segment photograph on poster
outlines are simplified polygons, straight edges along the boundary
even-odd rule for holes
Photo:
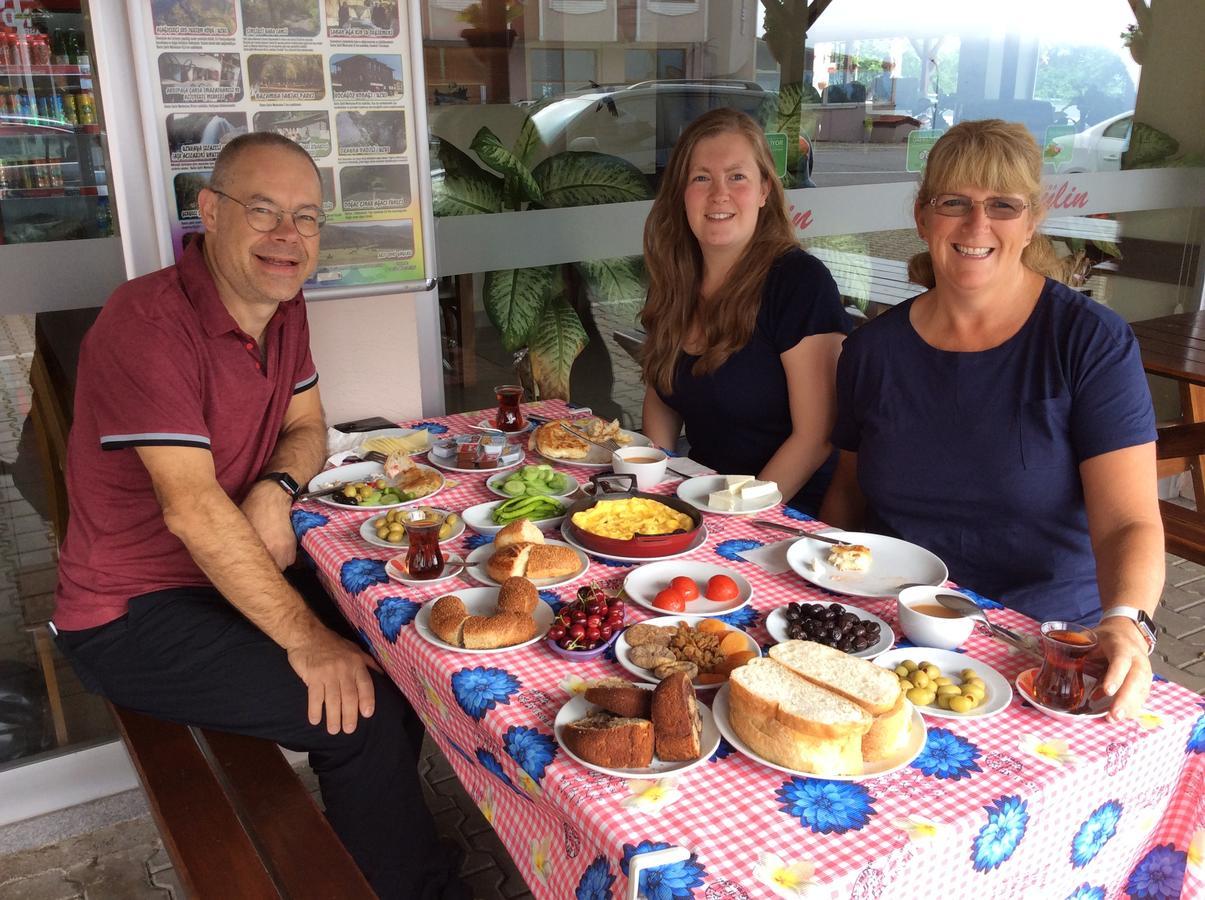
[[[398,35],[399,19],[398,4],[389,0],[360,0],[353,2],[346,0],[325,0],[328,35],[332,37],[373,37],[390,38]]]
[[[325,97],[322,56],[317,54],[250,54],[247,61],[248,78],[252,100],[265,101],[315,101]]]
[[[337,202],[336,198],[334,169],[330,167],[318,167],[322,191],[322,205],[323,211],[329,213],[334,210]]]
[[[405,209],[411,203],[409,167],[404,165],[345,166],[340,173],[340,191],[342,199],[342,209],[347,213]]]
[[[406,149],[405,121],[404,112],[397,110],[375,111],[341,111],[336,113],[336,132],[340,154],[348,155],[368,155],[403,154]]]
[[[156,36],[166,36],[198,34],[219,35],[233,35],[236,29],[234,0],[151,0],[152,19]]]
[[[223,145],[238,135],[247,133],[247,118],[245,113],[230,111],[170,114],[166,118],[166,128],[170,157],[172,164],[193,161],[211,161],[216,158]]]
[[[414,257],[415,248],[412,220],[404,219],[385,223],[327,223],[322,232],[317,271],[323,284],[346,283],[370,283],[389,279],[380,269],[388,270],[391,264],[401,263]]]
[[[177,218],[182,222],[199,221],[200,217],[197,197],[201,189],[206,188],[212,171],[202,172],[186,172],[177,174],[173,179],[173,183],[177,213]]]
[[[257,132],[273,132],[287,137],[300,145],[313,157],[324,157],[332,151],[332,140],[328,113],[324,110],[308,110],[304,111],[272,111],[256,112],[253,116],[253,130]]]
[[[241,0],[244,34],[249,37],[316,37],[320,29],[319,0]]]
[[[330,61],[331,87],[335,101],[353,102],[394,98],[401,95],[403,90],[400,56],[383,54],[333,54]]]
[[[160,54],[158,64],[161,91],[164,104],[205,104],[209,105],[236,102],[242,99],[243,94],[240,62],[238,53],[173,52]]]

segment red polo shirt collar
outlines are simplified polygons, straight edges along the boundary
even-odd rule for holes
[[[188,242],[177,265],[182,291],[197,312],[207,336],[213,337],[229,332],[234,332],[242,338],[247,336],[222,302],[214,279],[203,251],[204,235],[200,234]],[[300,290],[295,297],[280,304],[269,323],[269,327],[279,322],[284,313],[284,308],[303,300]]]

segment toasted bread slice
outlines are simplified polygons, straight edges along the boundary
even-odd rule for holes
[[[896,707],[900,694],[898,678],[891,672],[867,660],[851,656],[839,650],[812,641],[792,640],[770,647],[770,657],[809,681],[840,695],[855,703],[872,716],[890,712]]]
[[[702,752],[701,745],[702,724],[693,687],[690,678],[683,672],[676,672],[660,682],[652,693],[652,719],[654,726],[655,750],[657,757],[664,761],[690,761],[698,759]]]
[[[562,738],[566,747],[575,755],[593,764],[609,768],[643,768],[650,765],[653,757],[654,739],[652,722],[644,719],[616,717],[606,713],[597,713],[563,727]]]

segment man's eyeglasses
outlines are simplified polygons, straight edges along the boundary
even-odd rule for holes
[[[1005,220],[1019,218],[1029,205],[1027,202],[1011,197],[990,197],[981,201],[973,200],[965,195],[951,194],[941,194],[930,199],[929,203],[938,214],[949,217],[963,217],[969,215],[975,205],[982,205],[985,214],[988,218]]]
[[[283,210],[271,202],[259,200],[249,203],[245,203],[219,190],[209,188],[216,194],[244,207],[246,220],[254,230],[265,233],[271,232],[278,228],[286,214],[290,215],[294,227],[300,235],[307,237],[316,236],[326,221],[326,214],[316,207],[308,206],[295,210]]]

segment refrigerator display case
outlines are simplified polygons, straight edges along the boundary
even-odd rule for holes
[[[117,232],[109,195],[107,150],[99,93],[95,88],[86,10],[78,1],[40,5],[18,4],[10,27],[0,25],[0,244],[19,244],[110,238]]]

